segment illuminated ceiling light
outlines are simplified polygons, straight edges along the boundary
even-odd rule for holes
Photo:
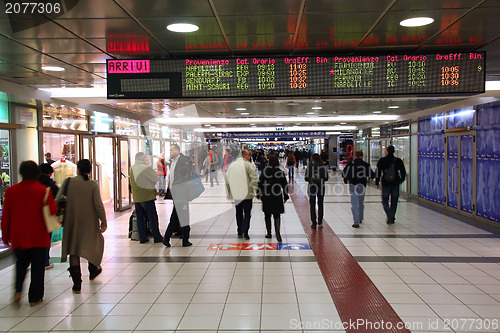
[[[391,109],[396,109],[400,107],[396,105],[392,106],[387,107]]]
[[[308,112],[305,114],[310,115],[314,115],[317,113],[313,112]]]
[[[240,114],[242,115],[249,115],[249,113],[245,112],[243,113]]]
[[[317,107],[312,107],[313,110],[320,110],[323,108],[321,107],[315,106]]]
[[[236,108],[237,111],[244,111],[247,109],[245,108]]]
[[[339,124],[343,125],[348,124],[346,122],[342,122]]]
[[[374,114],[380,114],[383,112],[381,111],[373,111]]]
[[[51,71],[65,71],[65,68],[57,66],[42,66],[41,68],[42,70]]]
[[[211,127],[211,125],[210,124],[206,124],[203,126],[207,127]]]
[[[176,32],[185,32],[183,33],[190,32],[198,31],[199,27],[193,24],[183,23],[177,23],[175,24],[171,24],[167,26],[167,28],[169,31]]]
[[[417,18],[412,18],[404,20],[400,22],[400,25],[406,27],[415,27],[424,26],[430,24],[434,22],[434,19],[429,17],[415,17]]]

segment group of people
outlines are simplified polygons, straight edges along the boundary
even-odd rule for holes
[[[47,229],[42,211],[43,206],[48,206],[51,215],[56,215],[60,209],[59,205],[64,207],[63,233],[61,255],[61,262],[66,262],[69,255],[70,261],[68,270],[73,282],[73,293],[81,293],[82,275],[80,265],[80,256],[88,260],[89,279],[93,281],[102,271],[101,264],[104,248],[104,239],[102,235],[107,229],[107,222],[98,184],[88,178],[91,171],[91,164],[89,160],[84,159],[77,162],[77,176],[65,180],[60,190],[49,178],[53,170],[49,163],[38,165],[33,161],[23,161],[20,165],[19,171],[22,178],[21,182],[6,189],[1,224],[3,242],[14,250],[16,261],[16,270],[14,302],[18,304],[22,297],[22,289],[28,268],[31,264],[31,280],[27,298],[32,307],[42,303],[44,294],[44,283],[45,269],[53,267],[48,260],[51,241],[51,236]]]
[[[3,243],[13,248],[16,259],[16,276],[14,302],[19,303],[22,296],[22,288],[29,264],[31,267],[31,281],[28,294],[29,304],[34,306],[42,302],[44,294],[44,270],[53,267],[49,260],[51,237],[45,225],[42,207],[47,205],[53,216],[61,210],[58,204],[64,203],[64,216],[61,261],[65,262],[69,256],[69,272],[73,282],[72,292],[81,293],[82,274],[80,264],[81,256],[88,261],[89,279],[93,281],[102,271],[101,265],[104,248],[104,238],[102,234],[107,230],[107,222],[98,184],[89,178],[91,161],[84,159],[77,162],[77,176],[65,179],[60,190],[50,178],[54,171],[48,162],[38,166],[34,161],[23,161],[20,165],[21,182],[8,188],[5,193],[1,226]],[[161,155],[155,171],[149,164],[149,157],[141,151],[135,155],[135,163],[130,169],[130,184],[134,200],[140,244],[150,241],[145,228],[149,227],[156,243],[162,242],[166,247],[171,247],[170,240],[176,230],[181,235],[183,247],[190,246],[189,201],[185,194],[186,184],[192,174],[192,163],[189,158],[180,153],[180,147],[174,143],[170,147],[171,160],[167,164]],[[235,160],[229,149],[221,160],[210,149],[204,164],[210,171],[221,167],[225,175],[227,195],[235,204],[238,236],[248,240],[252,206],[254,196],[261,200],[266,228],[266,238],[271,238],[273,221],[277,241],[282,242],[280,227],[284,205],[289,198],[289,184],[280,163],[278,153],[271,151],[265,160],[265,165],[258,174],[256,164],[252,162],[252,152],[244,148]],[[388,224],[394,224],[400,185],[405,179],[406,171],[402,160],[394,156],[395,146],[388,146],[387,155],[377,162],[377,173],[364,161],[362,151],[355,152],[355,158],[349,162],[343,171],[344,180],[349,186],[354,223],[351,227],[358,228],[363,221],[364,199],[368,179],[375,179],[377,190],[382,183],[382,201]],[[310,204],[311,228],[323,225],[325,184],[329,177],[328,167],[319,154],[312,154],[304,174]],[[155,185],[159,182],[164,199],[173,199],[174,205],[165,234],[161,236],[155,203],[158,193]],[[289,180],[294,179],[293,168],[298,166],[294,154],[289,151],[286,163],[289,171]],[[168,170],[168,186],[164,190]],[[149,226],[139,222],[147,219]]]
[[[345,183],[349,184],[349,188],[351,201],[351,208],[354,222],[352,228],[359,228],[364,219],[364,199],[366,191],[367,179],[375,179],[376,188],[380,189],[380,182],[382,185],[382,205],[387,217],[386,224],[395,224],[395,217],[400,191],[400,185],[405,181],[406,175],[406,170],[402,160],[394,156],[395,151],[395,147],[391,145],[387,149],[387,155],[381,158],[377,163],[376,172],[373,171],[368,163],[363,160],[363,151],[355,151],[355,158],[348,163],[343,171],[343,176]]]

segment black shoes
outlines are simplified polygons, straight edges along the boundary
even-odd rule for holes
[[[163,243],[164,239],[163,236],[162,238],[154,240],[154,243]]]
[[[192,243],[188,242],[185,243],[184,242],[182,246],[184,247],[188,247],[194,245]]]
[[[166,247],[171,247],[171,245],[169,241],[169,239],[165,238],[164,237],[163,243],[165,246]]]
[[[242,238],[243,236],[243,234],[241,233],[236,234],[238,235],[238,238]]]
[[[265,238],[272,238],[271,234],[269,233],[265,235]]]
[[[142,240],[140,240],[140,244],[148,243],[149,241],[149,237],[148,239]]]
[[[95,266],[91,268],[89,265],[89,278],[90,280],[94,280],[97,276],[101,274],[102,270],[102,267],[95,267]]]
[[[248,234],[244,234],[243,236],[245,240],[249,240],[250,238]]]
[[[355,228],[359,228],[360,227],[359,224],[353,224],[352,227]]]
[[[276,235],[277,241],[277,242],[281,243],[282,241],[281,235],[279,234]]]
[[[311,228],[316,229],[316,224],[312,224],[311,227]]]

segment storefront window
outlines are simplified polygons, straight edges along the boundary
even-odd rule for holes
[[[62,106],[56,106],[53,104],[48,104],[44,106],[43,117],[43,127],[49,127],[58,129],[69,130],[84,131],[88,131],[88,122],[87,117],[84,110],[72,107]]]
[[[11,185],[10,176],[11,178],[11,172],[10,149],[10,145],[9,130],[0,130],[0,219],[3,205],[4,194],[6,189]],[[6,250],[7,246],[2,243],[0,238],[0,252]],[[1,238],[1,229],[0,231],[0,236]]]
[[[119,117],[115,117],[115,126],[116,134],[126,136],[139,136],[140,134],[140,122],[138,121],[126,118]]]
[[[51,159],[55,161],[61,160],[76,163],[76,159],[77,153],[75,144],[76,136],[71,134],[47,133],[43,133],[43,145],[44,157],[47,153],[51,153]]]
[[[8,123],[9,121],[9,114],[8,101],[8,97],[6,93],[0,92],[0,123]]]

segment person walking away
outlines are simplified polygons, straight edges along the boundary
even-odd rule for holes
[[[308,163],[308,154],[306,150],[304,148],[301,153],[302,162],[303,166],[303,169],[305,169]]]
[[[298,170],[299,166],[299,162],[301,159],[301,153],[298,148],[296,148],[293,154],[295,158],[296,163],[296,167]]]
[[[377,167],[376,188],[379,189],[380,179],[382,184],[382,204],[387,217],[387,224],[394,224],[396,211],[400,192],[399,186],[406,179],[406,172],[404,164],[402,160],[394,156],[395,148],[393,145],[387,147],[387,155],[378,160]],[[390,205],[389,202],[389,196],[390,198]]]
[[[289,181],[294,179],[294,169],[296,162],[295,158],[292,152],[289,152],[288,155],[286,162],[286,165],[288,169],[288,173]]]
[[[284,213],[284,204],[289,198],[287,181],[284,173],[280,166],[278,156],[273,156],[269,158],[269,165],[264,168],[259,180],[259,196],[262,202],[262,209],[264,213],[267,233],[264,237],[271,238],[271,215],[274,219],[274,222],[276,238],[278,242],[282,242],[280,231],[281,214]]]
[[[218,155],[211,150],[213,149],[209,149],[208,154],[203,164],[203,167],[206,173],[210,175],[210,187],[213,187],[213,182],[215,177],[215,179],[218,186],[219,184],[217,177],[217,169],[219,168],[220,162]]]
[[[171,214],[170,221],[167,227],[163,240],[163,244],[167,247],[171,247],[170,239],[176,229],[180,228],[180,232],[182,236],[182,246],[187,247],[193,245],[189,241],[190,228],[189,221],[189,199],[186,192],[187,188],[186,187],[188,179],[192,172],[192,164],[188,157],[180,153],[180,147],[176,144],[170,145],[170,155],[172,159],[170,169],[166,199],[172,199],[174,204],[173,210]]]
[[[6,189],[1,220],[2,242],[13,249],[16,260],[15,277],[15,292],[13,300],[15,304],[19,304],[22,296],[22,289],[28,267],[31,263],[31,280],[28,293],[29,305],[34,306],[42,302],[44,294],[44,281],[46,253],[47,249],[50,245],[50,235],[46,228],[42,210],[47,188],[37,180],[40,173],[38,165],[33,161],[23,161],[20,165],[19,171],[22,178],[21,182]],[[59,209],[50,192],[45,203],[50,207],[50,213],[55,215]]]
[[[227,195],[229,200],[234,200],[236,212],[237,231],[238,237],[243,237],[250,240],[249,233],[252,204],[252,201],[258,188],[258,180],[255,165],[250,162],[251,154],[249,150],[243,149],[241,152],[241,156],[229,166],[226,178],[226,187]]]
[[[351,201],[351,209],[353,216],[354,224],[351,226],[358,229],[364,218],[364,200],[366,191],[367,179],[374,179],[376,175],[367,162],[363,161],[363,151],[355,151],[355,158],[349,162],[343,170],[344,183],[349,184],[349,189]]]
[[[158,191],[160,196],[164,196],[166,192],[166,182],[167,168],[167,164],[164,158],[164,154],[162,152],[159,156],[157,163],[157,173],[158,177],[159,191]]]
[[[319,154],[313,154],[310,162],[306,170],[304,179],[308,184],[308,192],[310,207],[310,214],[312,223],[311,227],[315,229],[317,225],[321,226],[323,222],[324,210],[325,181],[329,179],[327,167],[322,162]],[[316,216],[316,198],[318,205],[318,213]]]
[[[157,192],[155,187],[158,180],[157,174],[149,164],[148,156],[142,152],[138,152],[135,157],[135,164],[131,167],[129,172],[130,178],[130,183],[135,207],[137,222],[137,229],[139,236],[140,244],[147,243],[149,240],[145,228],[145,224],[141,223],[147,216],[154,239],[154,243],[159,243],[164,241],[159,231],[159,225],[157,212],[155,203]]]
[[[40,168],[40,175],[38,179],[40,183],[46,186],[51,188],[53,198],[57,197],[58,189],[59,189],[55,182],[51,178],[54,172],[53,169],[49,163],[43,163],[39,166]],[[48,248],[47,248],[45,265],[45,269],[50,269],[54,267],[54,264],[50,262],[50,244]],[[50,234],[52,238],[52,233],[50,233]]]
[[[70,262],[68,270],[74,284],[72,288],[73,292],[77,294],[81,293],[81,279],[80,256],[88,260],[89,279],[93,281],[102,271],[101,265],[104,248],[104,237],[101,235],[107,230],[107,222],[104,207],[97,182],[90,180],[91,164],[88,159],[83,159],[77,162],[77,176],[65,180],[56,198],[57,203],[61,199],[62,193],[66,193],[66,203],[61,254],[61,262],[66,262],[68,254]]]
[[[224,176],[225,175],[229,166],[234,160],[234,159],[231,154],[229,149],[226,149],[225,152],[226,152],[223,158],[221,166]]]

